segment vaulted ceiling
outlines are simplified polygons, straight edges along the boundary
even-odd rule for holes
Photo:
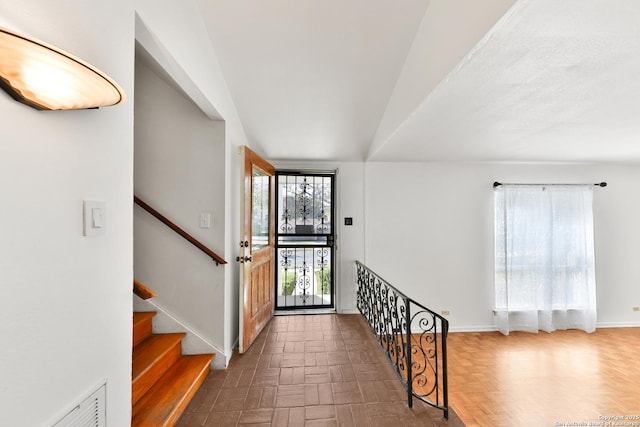
[[[270,159],[369,161],[588,161],[640,162],[640,0],[403,0],[397,3],[386,0],[200,0],[200,8],[248,140]]]

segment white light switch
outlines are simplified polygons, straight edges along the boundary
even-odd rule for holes
[[[209,212],[201,212],[200,217],[200,228],[206,228],[206,229],[210,228],[211,224],[211,213]]]
[[[90,236],[104,234],[106,222],[106,203],[101,201],[91,201],[85,200],[83,203],[83,236]]]
[[[102,209],[100,208],[92,208],[92,215],[91,213],[92,219],[92,227],[95,228],[102,228],[103,226]]]

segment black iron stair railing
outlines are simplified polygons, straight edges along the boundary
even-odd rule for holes
[[[447,349],[446,342],[449,325],[446,319],[408,297],[360,262],[356,260],[357,276],[357,306],[368,323],[407,391],[407,404],[411,408],[415,397],[434,407],[443,410],[445,419],[448,419]]]

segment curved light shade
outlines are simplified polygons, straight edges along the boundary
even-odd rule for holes
[[[114,105],[122,102],[126,99],[124,92],[117,83],[99,70],[64,50],[35,39],[0,28],[0,86],[16,100],[39,110],[66,110],[95,108]]]

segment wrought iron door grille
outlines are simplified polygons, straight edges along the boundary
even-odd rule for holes
[[[329,235],[333,234],[332,222],[333,218],[333,175],[294,175],[278,174],[278,223],[277,232],[280,236],[293,235]]]
[[[445,419],[448,419],[447,349],[446,342],[449,326],[446,319],[408,297],[387,282],[363,264],[356,260],[357,278],[357,306],[369,325],[407,391],[408,406],[412,408],[413,396],[432,406],[443,410]]]
[[[334,229],[333,225],[334,213],[334,174],[309,174],[301,175],[283,172],[276,174],[277,184],[276,210],[277,214],[276,239],[276,309],[317,308],[334,307]]]

